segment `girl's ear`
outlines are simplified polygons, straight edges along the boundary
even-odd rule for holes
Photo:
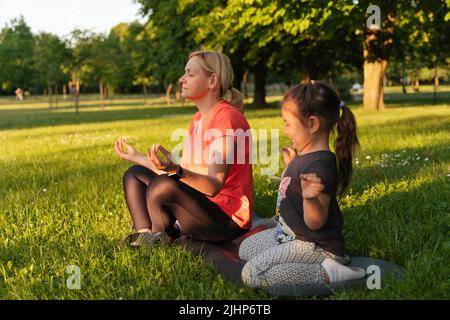
[[[310,116],[308,119],[308,128],[310,132],[310,134],[314,134],[318,132],[320,128],[320,118],[317,116]]]

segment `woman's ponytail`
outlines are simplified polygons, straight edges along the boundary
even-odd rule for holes
[[[350,185],[353,171],[353,157],[359,145],[359,141],[357,133],[357,124],[353,112],[347,106],[343,105],[341,108],[342,112],[337,123],[337,137],[334,143],[338,166],[338,177],[340,188],[340,195],[342,196],[346,192]]]
[[[236,107],[243,115],[245,111],[243,97],[239,90],[235,89],[236,88],[232,88],[230,89],[231,95],[231,97],[229,101],[231,105],[232,104],[235,108]]]

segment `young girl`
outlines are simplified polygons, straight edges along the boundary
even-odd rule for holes
[[[349,187],[351,179],[353,154],[358,143],[356,122],[352,112],[339,97],[337,93],[327,85],[315,82],[296,86],[287,93],[281,104],[282,114],[285,125],[285,132],[292,142],[294,148],[282,148],[282,153],[286,166],[279,188],[277,207],[277,227],[253,235],[241,244],[239,255],[242,260],[248,261],[241,272],[244,283],[252,287],[303,286],[334,283],[362,278],[366,275],[363,269],[348,267],[344,265],[349,262],[344,253],[344,240],[342,232],[343,220],[336,198],[337,193],[343,194]],[[334,143],[336,155],[329,149],[329,135],[337,125],[337,137]]]

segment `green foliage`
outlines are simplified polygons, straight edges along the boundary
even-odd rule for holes
[[[69,64],[70,58],[70,53],[65,43],[60,40],[57,36],[46,33],[41,33],[36,38],[34,49],[34,58],[35,60],[34,67],[36,74],[36,81],[43,86],[60,84],[67,82],[67,74],[64,73],[65,67]]]
[[[33,67],[34,62],[33,57],[33,50],[35,40],[30,28],[25,22],[23,16],[18,19],[14,19],[1,30],[0,35],[0,89],[12,93],[18,87],[30,90],[32,87],[32,80],[34,72]]]

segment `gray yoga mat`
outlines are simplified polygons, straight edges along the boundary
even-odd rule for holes
[[[252,230],[246,234],[230,242],[217,244],[192,240],[182,236],[177,242],[195,255],[201,255],[204,261],[210,262],[223,277],[227,281],[242,285],[241,276],[241,271],[246,262],[239,259],[238,254],[239,246],[242,241],[253,234],[275,226],[275,219],[265,219],[255,214],[254,213]],[[378,283],[373,278],[380,274],[380,286],[383,287],[384,282],[387,277],[399,278],[403,274],[404,269],[392,263],[377,259],[365,257],[350,257],[351,261],[347,266],[354,267],[359,267],[371,271],[366,278],[360,280],[350,281],[329,285],[321,285],[298,287],[274,287],[266,290],[271,294],[277,296],[291,297],[302,296],[328,296],[332,294],[333,290],[346,289],[369,289],[369,285],[375,285]]]

